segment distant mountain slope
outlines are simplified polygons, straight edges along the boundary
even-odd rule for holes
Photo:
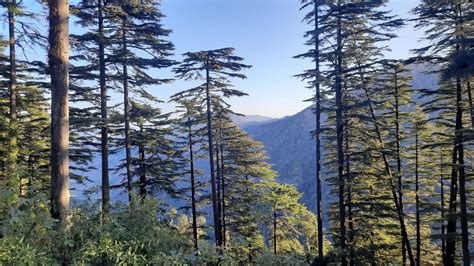
[[[285,117],[262,125],[250,125],[242,127],[246,132],[252,135],[254,139],[263,143],[269,157],[268,161],[273,165],[274,170],[278,171],[279,175],[278,180],[285,183],[295,184],[299,191],[303,193],[302,201],[311,209],[315,208],[314,198],[315,182],[315,164],[316,158],[315,143],[310,133],[315,127],[315,117],[310,107],[294,115]],[[327,193],[329,189],[322,189]],[[328,187],[324,184],[323,187]]]
[[[315,129],[315,115],[309,107],[294,115],[289,116],[263,124],[251,125],[247,125],[241,126],[245,131],[252,135],[254,139],[263,143],[269,157],[268,161],[273,165],[274,170],[279,172],[279,181],[296,185],[299,191],[303,193],[302,200],[311,210],[315,210],[315,165],[316,159],[315,142],[309,133]],[[416,88],[435,88],[438,83],[438,77],[434,74],[425,72],[433,70],[429,65],[416,65],[411,67],[413,77],[412,86]],[[322,188],[323,194],[323,200],[328,201],[331,188],[323,182]],[[418,99],[420,95],[413,95],[413,99]],[[326,117],[322,117],[322,123],[324,124]],[[323,145],[322,152],[324,158],[325,151]],[[322,164],[323,175],[325,170]]]

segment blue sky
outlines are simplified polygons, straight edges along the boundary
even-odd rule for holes
[[[161,8],[166,17],[163,21],[164,26],[173,31],[169,38],[176,46],[175,60],[181,60],[184,52],[230,47],[236,48],[236,54],[245,58],[245,62],[253,67],[244,73],[249,77],[245,80],[234,80],[235,87],[246,91],[250,96],[229,100],[235,111],[245,114],[255,114],[273,117],[281,117],[299,112],[309,104],[303,101],[311,96],[311,91],[305,88],[305,83],[292,76],[309,67],[309,62],[291,58],[295,55],[305,51],[303,34],[307,27],[301,21],[305,12],[299,11],[299,0],[162,0]],[[419,46],[417,39],[422,35],[409,25],[398,32],[399,37],[387,44],[393,50],[385,55],[390,58],[408,58],[409,50]],[[170,95],[193,86],[193,82],[177,81],[171,84],[149,88],[149,92],[166,102]],[[420,0],[391,0],[386,7],[402,18],[408,18],[410,9],[417,5]],[[153,75],[171,77],[171,73],[166,70],[157,70]],[[165,111],[171,111],[174,107],[167,102],[161,105]],[[7,32],[7,23],[2,23],[1,31],[4,36]],[[114,102],[120,101],[120,96],[116,94],[111,96]],[[72,24],[70,30],[72,32],[79,30]],[[45,55],[40,52],[34,57],[41,57]],[[32,8],[37,12],[37,6]]]
[[[236,99],[230,101],[236,111],[246,114],[255,114],[276,117],[294,114],[309,105],[303,101],[311,96],[311,91],[305,88],[305,84],[293,76],[309,66],[309,62],[291,58],[295,55],[305,51],[303,34],[307,27],[301,21],[305,12],[299,11],[299,0],[162,0],[162,10],[166,17],[163,22],[166,27],[173,30],[170,39],[175,43],[177,59],[183,52],[218,48],[230,46],[236,48],[236,53],[245,58],[247,63],[253,66],[250,70],[245,71],[249,79],[234,82],[235,86],[247,92],[249,96]],[[409,25],[399,32],[399,38],[388,43],[393,52],[386,53],[388,58],[405,58],[409,56],[409,50],[418,46],[417,40],[421,33],[413,30],[413,26]],[[418,4],[419,0],[391,0],[387,7],[396,14],[404,18],[409,17],[409,10]],[[173,84],[164,86],[153,93],[164,98],[180,90],[190,86],[189,82],[178,81]]]

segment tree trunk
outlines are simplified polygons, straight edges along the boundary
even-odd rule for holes
[[[222,193],[222,230],[223,246],[225,249],[227,240],[226,237],[227,230],[226,221],[226,215],[225,194],[225,187],[226,183],[225,182],[224,169],[225,163],[224,165],[223,147],[222,140],[220,146],[221,170],[221,177],[222,187],[221,185]],[[222,129],[220,129],[220,138],[222,139]]]
[[[416,265],[420,265],[421,259],[421,241],[420,220],[420,210],[419,189],[419,137],[418,128],[416,128],[415,143],[415,190],[416,218],[416,247],[417,251],[416,256]]]
[[[337,43],[336,54],[337,58],[335,80],[336,114],[336,123],[337,145],[337,158],[338,172],[339,194],[339,222],[340,230],[339,237],[341,253],[341,265],[346,266],[347,264],[345,253],[346,245],[345,208],[344,198],[345,186],[343,167],[344,156],[343,149],[343,121],[342,112],[343,108],[342,95],[342,32],[341,14],[337,18],[337,37],[336,35]],[[338,4],[340,7],[341,0],[339,0]]]
[[[464,266],[470,266],[469,237],[469,230],[467,216],[467,210],[466,183],[466,178],[464,162],[463,127],[462,92],[461,79],[457,77],[456,102],[456,143],[458,147],[459,163],[458,172],[459,170],[459,184],[460,204],[461,214],[460,212],[461,228],[462,249],[463,257],[463,262]]]
[[[468,99],[469,103],[469,107],[471,119],[471,127],[474,128],[474,113],[473,100],[472,95],[471,84],[469,78],[468,79],[466,83],[467,87]]]
[[[444,223],[445,217],[445,213],[444,204],[445,206],[444,199],[444,185],[443,178],[444,180],[443,167],[443,157],[441,154],[440,163],[440,186],[441,206],[441,242],[442,240],[441,246],[442,256],[444,259],[445,255],[446,244],[445,233],[445,221]]]
[[[349,133],[349,121],[346,121],[345,132],[345,154],[346,152],[345,160],[346,160],[345,164],[346,168],[345,170],[346,180],[348,181],[347,190],[347,198],[348,220],[348,234],[350,246],[350,253],[349,264],[352,266],[356,265],[355,264],[354,242],[354,226],[353,222],[352,201],[352,184],[351,179],[352,179],[350,171],[350,156]]]
[[[99,49],[99,80],[100,90],[101,112],[101,157],[102,179],[102,210],[105,217],[109,213],[110,195],[109,168],[108,161],[108,124],[107,101],[106,75],[104,38],[103,0],[98,0],[98,25],[99,43],[98,41]]]
[[[400,208],[403,215],[404,215],[403,196],[403,186],[401,168],[401,159],[400,144],[401,140],[400,135],[400,129],[399,106],[399,97],[398,84],[397,69],[397,65],[394,68],[394,78],[395,100],[395,115],[396,135],[396,139],[397,169],[398,191],[398,196],[400,204]],[[407,256],[406,247],[405,243],[402,240],[402,257],[403,263],[405,266]]]
[[[127,55],[128,52],[126,36],[126,19],[124,16],[122,19],[122,45],[123,53],[122,51],[123,61],[123,77],[124,103],[124,113],[125,135],[125,140],[126,162],[127,186],[129,202],[132,202],[133,185],[132,166],[130,134],[130,129],[129,106],[129,97],[128,78]]]
[[[249,242],[248,247],[249,250],[248,255],[248,259],[250,263],[253,261],[252,252],[252,246]]]
[[[16,69],[15,24],[14,9],[16,5],[16,1],[13,1],[13,3],[8,5],[9,42],[9,62],[10,66],[9,89],[10,96],[9,103],[10,114],[9,129],[9,147],[7,169],[7,174],[12,182],[11,187],[18,186],[20,196],[24,194],[23,187],[23,181],[17,170],[18,151],[17,140],[18,136],[17,113],[17,92]]]
[[[373,260],[372,260],[370,264],[373,266],[376,266],[376,255],[374,249],[375,248],[371,248],[370,251],[370,255],[371,255]],[[373,230],[370,230],[370,240],[369,238],[370,247],[375,247],[374,246],[374,234]],[[369,185],[369,191],[370,199],[372,199],[373,195],[373,186],[371,185]],[[371,202],[371,203],[369,206],[369,213],[373,213],[374,211],[373,205],[374,206],[373,202]]]
[[[142,200],[146,198],[147,192],[147,187],[146,189],[147,183],[147,179],[145,169],[145,149],[144,145],[140,143],[139,146],[139,153],[140,181],[140,195]],[[143,126],[141,123],[139,126],[140,134],[142,136],[143,136],[144,129],[143,131]]]
[[[218,206],[216,188],[216,183],[214,162],[213,139],[212,121],[211,104],[210,83],[209,70],[207,66],[206,71],[206,96],[207,118],[207,126],[208,144],[209,160],[210,164],[211,184],[212,200],[213,208],[214,228],[216,245],[219,247],[222,245],[221,229],[221,225],[220,220],[218,214]]]
[[[274,255],[277,255],[277,221],[276,207],[276,203],[274,203],[273,216],[273,243]]]
[[[467,213],[467,209],[466,186],[465,188],[466,178],[464,160],[463,115],[463,104],[462,93],[463,95],[461,78],[458,74],[456,78],[456,121],[455,144],[458,149],[458,159],[459,165],[457,166],[459,174],[459,189],[460,209],[461,237],[462,243],[463,265],[466,266],[470,265],[469,238],[469,231]],[[457,4],[456,19],[456,30],[460,25],[460,30],[461,34],[464,34],[464,27],[465,22],[463,16],[463,4]],[[465,44],[460,41],[461,35],[456,33],[455,37],[457,41],[456,44],[456,51],[465,50]],[[474,124],[474,121],[470,122]]]
[[[222,224],[222,206],[221,187],[221,175],[220,162],[219,145],[218,141],[220,141],[220,140],[218,137],[216,143],[215,147],[216,155],[216,174],[217,190],[218,214],[219,220]],[[221,243],[223,246],[223,240],[222,225],[221,227]],[[217,131],[216,134],[217,136]]]
[[[69,5],[67,0],[49,0],[49,51],[48,55],[49,59],[49,70],[51,77],[51,211],[53,218],[57,219],[64,225],[67,219],[69,211],[69,103],[68,99],[69,79],[68,71],[69,59],[69,36],[68,29]]]
[[[457,222],[455,217],[452,217],[456,214],[457,208],[457,172],[456,168],[457,162],[457,155],[458,149],[455,144],[453,147],[452,160],[452,165],[450,187],[450,193],[449,204],[448,209],[449,219],[447,223],[447,228],[446,245],[445,256],[443,259],[444,265],[454,265],[456,253],[456,236],[455,238],[456,230],[456,224]]]
[[[194,240],[194,246],[196,253],[198,250],[198,241],[197,224],[196,201],[195,179],[194,166],[194,158],[193,143],[193,139],[191,121],[189,117],[188,118],[188,135],[189,155],[190,165],[191,187],[191,197],[192,219],[193,234]]]
[[[318,253],[317,264],[322,266],[323,262],[323,224],[322,220],[323,214],[321,188],[321,120],[321,106],[320,83],[320,62],[319,58],[320,54],[319,49],[319,5],[316,0],[314,3],[315,30],[316,34],[315,39],[315,62],[316,80],[315,84],[316,94],[316,129],[315,133],[316,147],[316,206],[318,238]]]

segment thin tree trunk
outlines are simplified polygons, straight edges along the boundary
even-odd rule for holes
[[[444,259],[445,255],[446,244],[445,233],[445,213],[444,204],[445,206],[444,199],[444,185],[443,178],[444,180],[443,167],[443,157],[441,154],[440,163],[440,186],[441,206],[441,242],[442,240],[441,246],[442,256]]]
[[[315,62],[316,80],[315,84],[316,90],[316,129],[315,133],[316,145],[316,205],[317,219],[318,241],[318,253],[317,264],[322,266],[323,262],[323,224],[322,220],[323,218],[323,214],[321,188],[321,135],[321,106],[320,83],[320,65],[319,36],[319,5],[316,0],[314,3],[315,31],[316,33],[315,40],[315,53],[314,58]]]
[[[142,200],[146,198],[147,192],[147,179],[145,169],[145,148],[144,146],[141,142],[139,145],[139,153],[140,181],[140,196]],[[142,124],[140,124],[139,127],[140,135],[143,136],[144,129]]]
[[[457,75],[456,80],[456,127],[455,142],[458,149],[459,163],[458,167],[459,177],[460,214],[461,232],[463,263],[464,266],[470,265],[469,238],[469,231],[467,213],[466,183],[464,160],[463,116],[462,95],[463,93],[462,88],[461,77]],[[460,2],[457,6],[456,28],[460,26],[460,30],[461,34],[464,34],[464,29],[463,6]],[[456,51],[465,50],[465,44],[460,42],[461,35],[456,33]]]
[[[452,160],[452,165],[450,187],[450,196],[449,201],[448,212],[450,217],[447,224],[446,248],[445,252],[445,256],[443,259],[444,265],[454,265],[456,253],[456,236],[455,238],[456,230],[456,224],[457,222],[455,217],[452,217],[456,214],[457,208],[457,179],[458,181],[456,168],[457,162],[457,155],[458,149],[455,144],[453,147]]]
[[[106,74],[104,39],[104,35],[103,0],[98,0],[98,24],[99,43],[98,41],[99,49],[99,81],[100,89],[101,111],[101,157],[102,179],[102,210],[105,217],[109,211],[110,197],[109,166],[108,163],[108,124],[107,101]]]
[[[345,207],[344,199],[345,185],[343,169],[344,169],[343,163],[344,159],[343,146],[343,117],[342,112],[343,108],[342,95],[342,31],[341,17],[340,14],[337,18],[337,51],[336,49],[337,60],[335,80],[336,114],[336,123],[337,145],[337,155],[339,194],[339,223],[340,229],[339,238],[341,253],[341,265],[346,266],[347,262],[345,252],[346,246]],[[338,0],[338,5],[340,6],[342,0]]]
[[[222,187],[221,185],[222,193],[222,228],[223,236],[222,234],[223,240],[223,246],[225,249],[227,240],[226,238],[227,234],[226,218],[226,214],[225,193],[225,185],[226,187],[224,172],[224,165],[223,146],[222,141],[221,142],[220,146],[221,168],[221,177]],[[222,129],[220,129],[220,136],[221,140],[222,140]]]
[[[277,255],[277,222],[276,205],[276,203],[274,203],[273,216],[273,241],[274,255]]]
[[[48,55],[49,59],[49,68],[51,79],[51,209],[52,217],[59,220],[64,226],[67,219],[69,211],[69,103],[68,99],[69,79],[68,71],[69,59],[69,36],[68,29],[69,5],[67,0],[49,0],[49,51]]]
[[[9,88],[10,97],[9,102],[10,115],[9,128],[9,145],[7,174],[11,176],[12,183],[19,186],[19,194],[20,196],[24,194],[23,187],[23,179],[17,174],[18,146],[17,140],[18,136],[17,113],[17,83],[16,78],[17,72],[16,68],[15,25],[14,9],[16,6],[16,1],[12,1],[14,2],[8,5],[9,42],[9,51],[10,55],[9,60],[10,67]]]
[[[420,265],[421,259],[421,241],[420,220],[420,210],[419,189],[419,137],[418,128],[416,129],[415,142],[415,190],[416,218],[416,247],[417,251],[416,256],[416,265]]]
[[[471,127],[474,128],[474,111],[473,102],[471,86],[470,80],[469,79],[471,78],[468,78],[467,83],[466,81],[468,95],[469,107],[471,119]]]
[[[470,266],[469,238],[469,230],[467,216],[467,210],[466,183],[466,176],[465,171],[464,160],[463,129],[463,124],[462,117],[463,119],[462,100],[462,92],[461,79],[457,77],[456,102],[456,142],[458,147],[459,163],[459,184],[460,204],[461,214],[460,212],[461,228],[462,249],[463,255],[463,262],[464,266]]]
[[[214,162],[213,139],[212,132],[213,134],[212,125],[211,99],[210,88],[210,83],[209,70],[207,66],[206,71],[206,96],[207,118],[207,126],[208,144],[209,160],[210,164],[211,184],[212,201],[213,207],[214,228],[216,245],[219,247],[222,245],[221,229],[221,225],[220,220],[218,214],[218,206],[216,188],[216,183]]]
[[[248,253],[248,259],[250,263],[253,261],[252,252],[252,246],[250,242],[248,245],[249,252]]]
[[[370,253],[373,259],[370,264],[374,266],[376,266],[376,257],[375,253],[374,248],[370,248]],[[370,242],[370,247],[374,247],[374,234],[373,230],[370,230],[370,237],[369,244]],[[370,199],[372,199],[373,195],[373,186],[369,186],[368,190],[369,188]],[[370,213],[374,213],[374,209],[373,207],[374,205],[372,201],[369,206],[369,211]]]
[[[218,137],[216,143],[215,147],[216,155],[216,172],[217,192],[218,210],[218,214],[219,220],[222,224],[222,207],[221,188],[221,175],[220,162],[219,145],[218,141],[221,141]],[[223,246],[223,240],[222,225],[221,227],[221,239],[222,243],[221,243]],[[217,131],[216,134],[217,136]]]
[[[394,78],[395,100],[395,110],[396,138],[397,168],[398,190],[398,196],[400,204],[400,208],[403,215],[404,215],[403,194],[403,186],[401,168],[401,159],[400,144],[401,140],[400,133],[400,128],[399,105],[399,98],[397,70],[397,65],[394,68]],[[402,254],[403,264],[406,264],[407,253],[405,244],[402,240]]]
[[[388,159],[384,151],[380,151],[383,158],[385,170],[389,178],[392,196],[395,205],[400,226],[402,241],[405,242],[405,246],[407,250],[409,260],[411,265],[415,265],[415,261],[412,252],[408,236],[404,219],[404,216],[400,208],[400,204],[395,186],[393,182],[393,176]],[[369,109],[372,119],[376,133],[379,144],[383,147],[385,146],[382,138],[380,130],[377,123],[377,119],[366,87],[364,85],[365,96],[368,102]],[[363,75],[361,80],[364,80]]]
[[[28,185],[28,190],[30,190],[33,194],[34,192],[32,191],[33,185],[33,179],[35,179],[35,175],[36,169],[33,169],[34,165],[33,166],[34,159],[32,155],[29,155],[28,158],[28,167],[29,171],[28,180],[27,187]]]
[[[195,177],[194,168],[194,160],[193,139],[191,121],[191,120],[188,116],[188,133],[189,155],[190,166],[191,184],[191,197],[192,219],[193,234],[194,240],[194,246],[196,253],[198,250],[198,239],[197,224],[196,201]]]
[[[127,54],[128,52],[126,36],[126,19],[124,16],[122,19],[122,34],[123,64],[123,79],[124,101],[124,113],[125,135],[125,140],[126,162],[127,188],[129,201],[132,202],[133,185],[132,166],[130,134],[130,129],[129,106],[129,96],[128,79]]]
[[[347,120],[345,130],[345,149],[346,157],[345,155],[346,165],[345,163],[346,168],[345,170],[346,180],[348,181],[347,190],[347,198],[348,220],[348,234],[350,246],[350,252],[349,265],[354,266],[355,264],[355,259],[354,246],[353,248],[354,242],[354,226],[353,222],[352,201],[352,185],[351,178],[352,180],[350,169],[350,156],[349,133],[349,122]]]

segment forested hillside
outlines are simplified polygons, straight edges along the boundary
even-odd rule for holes
[[[284,183],[294,184],[299,191],[303,193],[301,200],[311,211],[315,211],[316,207],[315,194],[315,181],[314,183],[315,170],[316,152],[314,148],[314,141],[311,134],[316,124],[314,117],[314,106],[307,108],[296,114],[278,119],[267,120],[263,123],[246,123],[239,125],[242,129],[250,134],[254,139],[263,143],[268,156],[268,161],[279,174],[277,180]],[[434,66],[426,65],[409,66],[410,72],[406,73],[414,78],[410,82],[412,87],[420,89],[436,89],[439,78],[435,73],[430,73],[434,68]],[[323,183],[323,198],[330,200],[330,188],[327,183]],[[415,93],[411,96],[413,101],[427,102],[428,100]],[[320,119],[322,124],[326,123],[328,117],[324,116]],[[322,148],[322,154],[326,154],[326,149]],[[329,207],[325,205],[325,210]],[[322,171],[325,171],[324,165]]]
[[[296,185],[299,191],[303,193],[302,200],[313,212],[315,209],[315,185],[314,181],[315,171],[316,152],[314,148],[314,141],[310,132],[314,129],[316,124],[312,110],[308,107],[297,114],[279,119],[262,125],[255,125],[243,126],[244,130],[254,137],[254,139],[263,143],[268,156],[268,161],[279,174],[277,180],[282,182]],[[323,185],[326,189],[327,193],[323,194],[323,198],[329,198],[328,185]],[[292,153],[291,157],[287,156]]]
[[[266,28],[275,34],[256,30],[269,16],[255,15],[249,1],[228,0],[233,12],[213,1],[200,1],[187,16],[198,14],[208,26],[186,25],[192,29],[185,40],[164,22],[167,15],[184,22],[187,2],[178,3],[179,9],[164,9],[160,0],[52,0],[44,1],[0,0],[3,23],[0,43],[0,265],[169,265],[386,265],[471,265],[474,197],[474,114],[472,85],[474,73],[474,4],[467,0],[417,0],[408,17],[399,17],[389,8],[391,1],[295,0],[294,12],[299,8],[304,28]],[[246,99],[259,94],[264,108],[283,111],[299,88],[289,87],[284,95],[272,81],[284,73],[310,91],[307,108],[296,114],[278,119],[258,115],[246,116],[237,112],[238,107],[251,108]],[[258,67],[242,56],[239,47],[255,40],[249,36],[270,38],[264,41],[269,49],[285,48],[260,61],[265,51],[252,51]],[[392,59],[397,34],[408,27],[420,46],[403,48],[409,57]],[[216,15],[254,19],[254,29],[235,21],[210,22],[203,12],[211,10]],[[304,50],[284,46],[279,31],[300,31],[301,39],[284,37],[288,41],[303,44]],[[294,68],[271,61],[291,49],[291,62],[299,62],[297,73]],[[264,0],[251,4],[267,6],[267,13],[283,11],[281,3]],[[219,39],[223,26],[227,32],[248,34],[245,40]],[[199,49],[177,54],[177,46],[186,47],[186,42],[199,45]],[[269,77],[255,76],[254,68],[272,70]],[[272,83],[271,97],[257,92]],[[226,42],[234,40],[236,46],[205,47]],[[174,90],[157,94],[175,84]],[[284,105],[273,97],[284,97]]]

